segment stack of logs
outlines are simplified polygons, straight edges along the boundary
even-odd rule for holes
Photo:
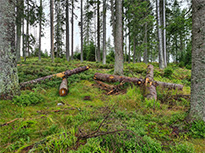
[[[157,96],[156,87],[158,86],[164,88],[172,89],[183,90],[183,85],[178,84],[168,83],[156,81],[154,81],[154,69],[153,65],[149,65],[148,64],[147,71],[145,79],[134,78],[122,76],[97,73],[94,76],[94,78],[98,84],[103,84],[104,87],[106,84],[98,81],[113,82],[118,82],[122,83],[122,82],[126,83],[130,83],[134,84],[138,86],[144,87],[144,94],[147,99],[153,99],[157,100]],[[109,85],[107,85],[107,86],[111,86]]]

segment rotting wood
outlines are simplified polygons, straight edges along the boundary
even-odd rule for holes
[[[145,88],[144,93],[146,94],[144,94],[147,99],[153,99],[157,100],[157,95],[156,88],[153,83],[154,81],[153,76],[154,78],[154,72],[153,74],[154,69],[153,65],[148,65],[147,70],[147,74],[146,74],[144,86]]]
[[[68,85],[67,78],[63,78],[63,79],[60,86],[59,91],[59,95],[62,96],[66,96],[68,93]]]
[[[131,77],[133,78],[129,77],[115,75],[105,74],[99,73],[95,73],[94,78],[96,80],[98,80],[108,82],[121,82],[123,81],[127,83],[134,83],[136,85],[140,85],[144,83],[145,81],[146,80],[142,79]],[[153,84],[156,88],[158,86],[163,88],[167,88],[171,90],[172,89],[183,90],[183,85],[180,84],[168,83],[158,81],[154,81]]]
[[[53,77],[67,78],[72,75],[75,74],[80,73],[89,69],[89,67],[87,66],[82,66],[84,67],[79,67],[72,70],[67,70],[67,71],[55,74],[43,77],[33,80],[21,83],[20,85],[21,89],[25,87],[26,85],[31,84],[38,83],[47,79],[49,79]]]

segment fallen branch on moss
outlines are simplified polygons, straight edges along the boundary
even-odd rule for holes
[[[10,121],[0,125],[0,127],[2,127],[10,124],[18,120],[19,120],[19,118],[15,118],[17,119],[14,119]]]

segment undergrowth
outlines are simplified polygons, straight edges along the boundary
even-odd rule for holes
[[[183,92],[174,90],[173,91],[157,88],[158,101],[144,99],[143,90],[133,85],[125,85],[126,91],[124,94],[112,95],[108,95],[103,91],[93,86],[94,83],[93,78],[95,72],[113,74],[114,63],[103,65],[101,63],[72,61],[68,62],[64,59],[56,59],[53,64],[49,58],[42,58],[42,62],[38,62],[38,58],[29,58],[26,62],[22,62],[18,67],[18,71],[20,82],[24,82],[45,76],[65,71],[65,70],[87,65],[90,69],[82,73],[73,75],[68,78],[69,95],[61,98],[58,94],[59,86],[61,82],[61,78],[53,78],[38,84],[28,86],[22,91],[20,96],[16,96],[12,101],[0,101],[0,136],[0,152],[54,152],[82,152],[86,153],[95,152],[172,152],[203,152],[205,149],[201,144],[205,143],[204,138],[205,129],[204,122],[198,121],[191,123],[186,122],[186,118],[190,105],[190,99],[182,98],[175,99],[171,97],[177,94],[190,94],[190,78],[191,74],[190,70],[184,69],[171,65],[163,71],[159,69],[157,63],[152,63],[155,67],[154,74],[154,79],[158,81],[177,83],[185,85]],[[124,63],[124,75],[131,77],[145,78],[146,70],[147,65],[142,63],[130,64]],[[16,120],[8,124],[4,124],[15,119]],[[89,97],[86,101],[85,97]]]

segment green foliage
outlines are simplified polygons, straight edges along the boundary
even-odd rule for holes
[[[169,77],[167,78],[171,77],[172,73],[173,75],[173,69],[170,67],[168,67],[164,69],[164,77]]]
[[[15,96],[13,99],[13,103],[20,106],[26,106],[35,105],[40,103],[44,101],[44,97],[36,90],[32,91],[27,91],[19,96]]]
[[[173,147],[171,147],[171,151],[174,153],[194,153],[195,152],[192,144],[188,143],[181,143],[177,144]]]
[[[160,102],[155,100],[156,99],[151,99],[149,100],[145,98],[145,106],[148,108],[152,108],[157,109],[155,108],[160,108]]]
[[[203,121],[193,121],[195,122],[191,123],[191,126],[189,134],[195,138],[205,138],[205,122]]]
[[[113,63],[105,64],[85,61],[82,63],[78,61],[67,62],[65,58],[58,58],[52,63],[50,58],[42,58],[42,62],[38,62],[38,58],[30,58],[25,62],[23,62],[24,65],[18,66],[19,77],[21,82],[32,80],[41,77],[65,71],[65,70],[87,65],[91,68],[87,71],[73,75],[68,78],[69,94],[64,97],[59,97],[58,91],[62,78],[54,78],[44,81],[39,84],[27,86],[28,90],[22,91],[22,95],[16,99],[26,99],[30,105],[23,107],[20,101],[15,105],[8,101],[0,101],[0,124],[3,124],[16,118],[20,119],[0,128],[0,151],[5,152],[22,152],[23,148],[33,145],[34,147],[29,152],[126,152],[181,152],[185,147],[190,148],[193,143],[191,138],[202,138],[203,131],[199,123],[196,125],[190,126],[185,120],[187,114],[186,112],[189,106],[189,101],[183,98],[175,100],[168,98],[172,95],[181,94],[190,94],[190,87],[187,87],[191,77],[191,71],[186,69],[179,68],[177,64],[169,64],[173,71],[171,77],[163,77],[163,70],[158,69],[158,64],[154,62],[155,70],[155,80],[166,82],[173,82],[181,83],[186,80],[184,92],[165,90],[157,87],[158,101],[144,100],[143,89],[134,85],[124,84],[122,92],[118,95],[106,95],[104,91],[99,89],[94,86],[93,76],[96,72],[103,73],[113,74]],[[145,77],[147,64],[139,63],[132,64],[124,63],[124,76],[143,78]],[[113,133],[102,136],[95,137],[80,141],[80,146],[76,145],[77,136],[91,133],[96,130],[107,115],[111,110],[111,112],[103,123],[99,133],[113,131],[117,129],[124,129],[125,131]],[[179,135],[172,135],[173,127],[179,128]],[[31,104],[35,98],[43,97],[37,104]],[[183,145],[175,146],[174,143],[184,141]],[[84,100],[85,96],[89,96],[91,100]],[[113,85],[117,85],[120,83],[109,83]],[[57,103],[62,103],[62,106],[58,106]],[[111,109],[114,104],[113,111]],[[199,131],[194,133],[191,131]]]

